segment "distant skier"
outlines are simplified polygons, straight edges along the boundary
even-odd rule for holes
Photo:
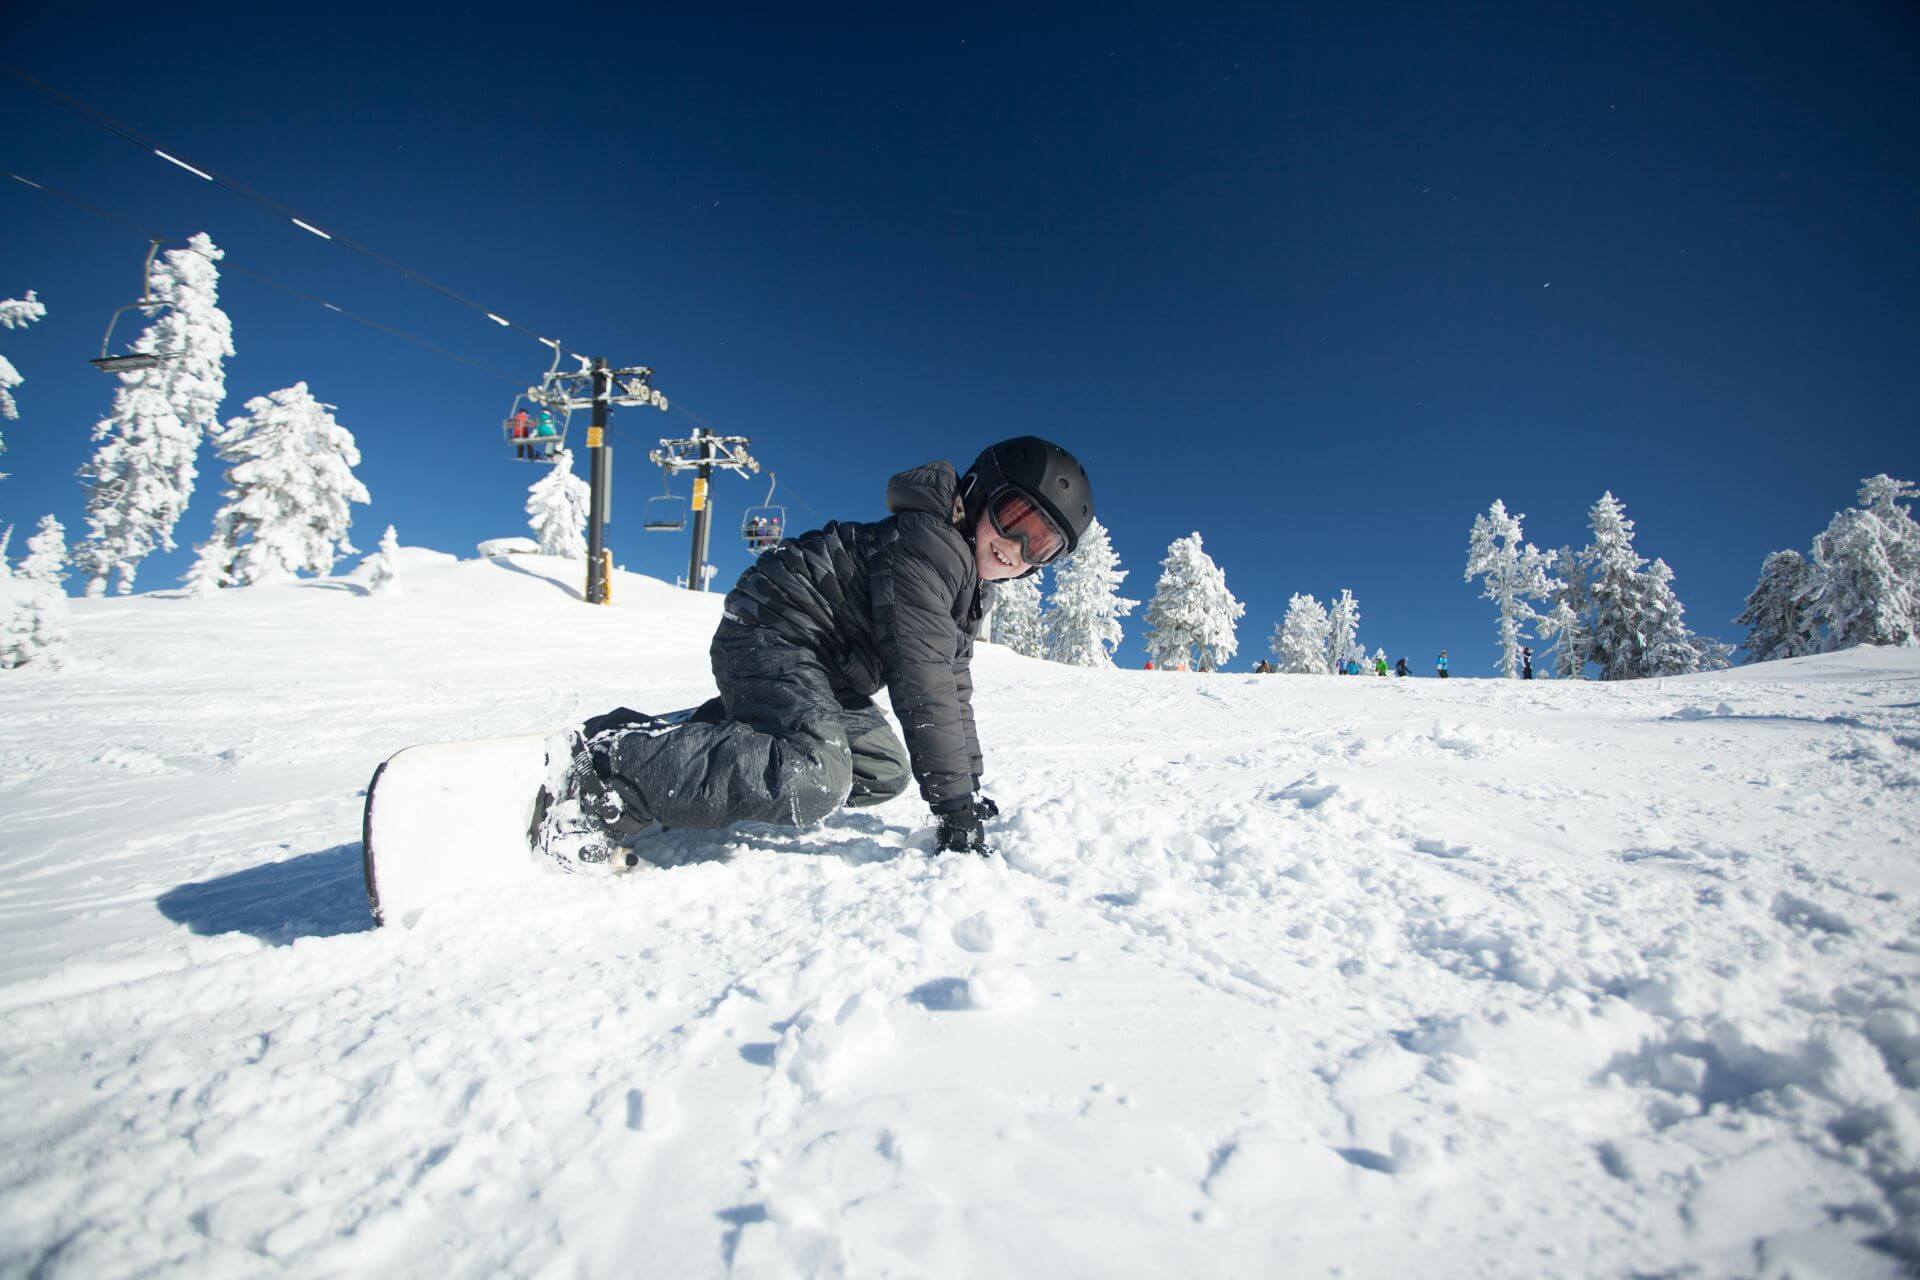
[[[720,693],[688,716],[669,720],[618,708],[548,742],[550,782],[537,804],[533,836],[541,850],[573,869],[608,870],[624,856],[618,844],[656,821],[668,828],[713,829],[748,820],[796,828],[815,824],[842,805],[877,805],[905,790],[910,772],[938,821],[938,849],[989,853],[982,825],[999,811],[981,791],[983,761],[971,705],[973,628],[982,610],[981,583],[1025,577],[1075,549],[1095,513],[1083,467],[1058,444],[1023,436],[988,447],[962,476],[942,460],[895,475],[888,485],[889,518],[869,523],[833,523],[786,541],[758,558],[729,593],[709,652]],[[884,683],[906,737],[904,747],[870,699]]]
[[[1407,660],[1404,656],[1397,660],[1394,671],[1395,676],[1399,678],[1404,678],[1409,676],[1410,672]]]
[[[1532,659],[1532,651],[1530,647],[1522,647],[1522,679],[1531,681],[1534,677]]]
[[[1377,656],[1374,660],[1374,672],[1377,677],[1386,677],[1388,674],[1388,668],[1386,660],[1384,656]]]
[[[1448,679],[1449,662],[1448,652],[1444,649],[1439,652],[1436,665],[1438,679]]]

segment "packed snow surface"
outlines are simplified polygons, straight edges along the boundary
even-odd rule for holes
[[[711,692],[704,651],[720,602],[620,574],[611,610],[578,603],[578,565],[536,557],[464,562],[407,552],[400,593],[368,597],[355,579],[75,602],[71,663],[0,673],[0,1272],[49,1276],[301,1274],[903,1276],[1902,1274],[1920,1255],[1920,653],[1866,649],[1703,677],[1618,685],[1087,671],[983,649],[975,666],[1000,858],[933,857],[925,810],[912,794],[802,833],[765,828],[659,836],[641,869],[609,883],[547,873],[373,930],[360,880],[361,791],[378,761],[409,743],[540,731],[618,704],[667,711]]]

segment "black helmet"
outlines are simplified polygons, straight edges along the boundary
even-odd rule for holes
[[[1002,441],[985,449],[961,478],[960,489],[969,530],[976,525],[988,499],[1004,487],[1015,486],[1034,499],[1067,537],[1067,552],[1073,552],[1095,515],[1089,480],[1081,464],[1063,448],[1039,437],[1025,436]]]

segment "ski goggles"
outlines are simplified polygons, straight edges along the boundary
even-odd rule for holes
[[[998,535],[1019,543],[1026,563],[1035,566],[1045,565],[1060,555],[1067,548],[1068,540],[1056,523],[1022,490],[1008,486],[998,491],[988,500],[987,511],[991,523]]]

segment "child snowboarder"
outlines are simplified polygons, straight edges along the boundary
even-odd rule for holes
[[[1447,650],[1443,649],[1439,653],[1436,664],[1438,679],[1448,679],[1449,661]]]
[[[910,771],[937,820],[939,850],[990,853],[982,828],[999,810],[981,791],[983,764],[972,708],[970,662],[983,582],[1022,578],[1075,549],[1095,514],[1087,475],[1067,450],[1034,436],[989,446],[961,476],[944,460],[904,471],[888,482],[889,518],[870,523],[829,523],[760,555],[729,594],[709,654],[720,695],[678,721],[616,709],[548,742],[549,780],[538,801],[531,834],[537,847],[569,869],[604,872],[636,860],[620,843],[648,827],[712,829],[747,820],[796,827],[815,824],[839,807],[875,805],[904,791]],[[906,738],[904,747],[870,699],[883,683]]]

